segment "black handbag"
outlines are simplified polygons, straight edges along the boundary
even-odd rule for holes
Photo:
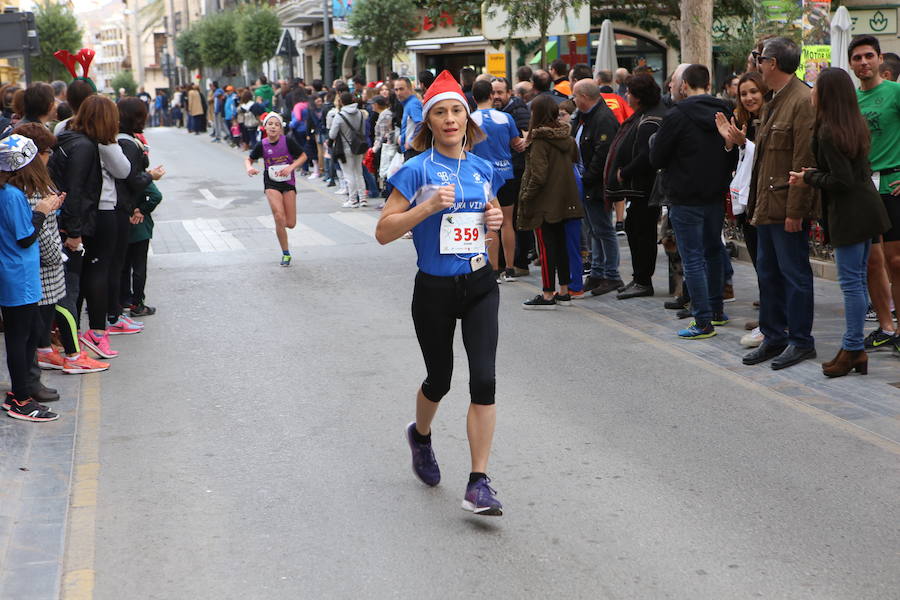
[[[649,207],[658,207],[671,205],[670,203],[665,190],[665,181],[666,169],[659,169],[657,171],[653,186],[650,193],[647,203]]]

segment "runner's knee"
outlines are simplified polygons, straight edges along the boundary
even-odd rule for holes
[[[449,374],[446,378],[442,377],[440,379],[429,376],[422,384],[421,389],[424,396],[429,400],[436,403],[441,401],[441,399],[450,391],[450,378]]]
[[[478,405],[493,405],[495,402],[495,396],[496,382],[494,377],[473,377],[470,383],[470,395],[472,403]]]

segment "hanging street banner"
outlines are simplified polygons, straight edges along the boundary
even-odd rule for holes
[[[801,62],[796,75],[809,84],[813,84],[821,71],[831,65],[831,46],[830,21],[831,1],[822,1],[804,0],[802,6],[802,47]]]

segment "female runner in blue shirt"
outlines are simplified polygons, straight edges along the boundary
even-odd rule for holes
[[[394,189],[386,203],[376,229],[376,240],[385,245],[411,230],[418,258],[412,305],[413,321],[428,375],[417,393],[416,420],[407,426],[406,435],[412,454],[413,471],[426,485],[438,485],[441,474],[431,446],[431,424],[441,399],[450,389],[453,358],[453,341],[457,318],[460,322],[469,365],[471,402],[467,419],[472,468],[462,507],[478,515],[502,515],[502,507],[486,473],[496,419],[495,397],[495,363],[498,334],[499,289],[485,253],[485,227],[496,232],[502,224],[502,210],[491,202],[504,179],[495,175],[491,164],[469,151],[485,135],[471,118],[465,95],[450,73],[444,70],[429,88],[423,108],[423,126],[411,144],[422,153],[409,160],[388,180]]]

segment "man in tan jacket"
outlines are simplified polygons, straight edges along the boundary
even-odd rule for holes
[[[808,239],[809,223],[817,215],[817,196],[813,188],[788,187],[789,172],[815,166],[811,145],[815,115],[808,86],[794,75],[800,63],[800,47],[788,38],[773,38],[766,41],[757,59],[762,77],[774,95],[761,111],[749,198],[748,213],[758,232],[757,268],[760,293],[760,327],[765,339],[763,344],[743,358],[744,364],[753,365],[772,359],[772,369],[782,369],[816,356],[812,327],[814,306],[812,273],[809,261]]]

